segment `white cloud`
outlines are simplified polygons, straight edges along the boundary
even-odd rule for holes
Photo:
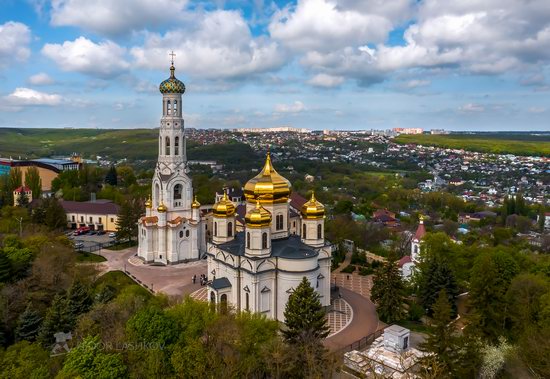
[[[431,81],[427,80],[413,79],[403,83],[401,87],[406,89],[410,89],[427,86],[431,84]]]
[[[485,107],[483,105],[474,103],[467,103],[460,107],[459,106],[459,111],[465,113],[476,113],[483,112],[485,111]]]
[[[126,49],[111,41],[105,41],[97,44],[84,37],[80,37],[73,41],[66,41],[62,44],[46,44],[42,49],[42,54],[51,59],[64,71],[78,72],[102,78],[109,78],[117,75],[130,66],[124,59]]]
[[[24,62],[30,57],[31,52],[28,46],[31,38],[31,31],[26,25],[18,22],[10,21],[0,25],[0,68],[4,68],[9,66],[15,62]]]
[[[375,13],[363,13],[350,9],[343,9],[333,0],[300,0],[295,8],[287,7],[275,14],[273,19],[269,26],[269,32],[274,39],[279,40],[289,47],[299,50],[310,50],[329,51],[335,48],[357,44],[364,44],[368,42],[383,42],[392,28],[392,23],[386,18]]]
[[[49,85],[54,83],[55,81],[47,74],[43,72],[33,75],[28,78],[28,83],[32,85]]]
[[[74,26],[105,35],[116,35],[164,24],[170,21],[181,19],[183,11],[188,2],[187,0],[99,0],[92,1],[86,0],[53,0],[51,10],[51,24],[55,26]]]
[[[300,101],[295,101],[294,103],[290,104],[277,104],[275,107],[275,112],[278,113],[298,113],[303,111],[307,109],[306,108],[304,104]]]
[[[208,79],[241,79],[252,75],[277,69],[285,63],[287,57],[280,50],[277,43],[264,38],[253,38],[248,25],[239,12],[219,10],[207,13],[195,18],[195,23],[188,24],[185,28],[172,30],[162,35],[155,33],[151,33],[147,35],[143,46],[138,46],[131,49],[131,53],[135,59],[137,66],[141,67],[159,69],[167,69],[168,63],[168,52],[173,49],[176,54],[176,68],[187,74]]]
[[[529,113],[542,113],[546,112],[547,109],[543,107],[530,107],[528,110]]]
[[[324,74],[317,74],[308,81],[308,84],[318,87],[331,88],[336,87],[340,85],[345,81],[344,77],[340,76],[335,76]]]
[[[34,90],[29,88],[20,87],[15,89],[12,93],[3,98],[11,105],[16,106],[29,106],[38,105],[55,106],[60,104],[63,102],[63,98],[57,94],[51,94]]]

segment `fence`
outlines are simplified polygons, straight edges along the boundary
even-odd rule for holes
[[[75,245],[75,251],[85,252],[94,254],[101,255],[100,252],[102,248],[107,248],[112,246],[116,244],[116,241],[112,240],[105,242],[97,242],[86,240],[79,240],[75,239],[73,241]],[[81,246],[78,245],[81,244]]]
[[[379,329],[372,333],[340,349],[339,352],[342,354],[354,350],[361,350],[372,344],[376,338],[380,337],[383,333],[384,329]]]

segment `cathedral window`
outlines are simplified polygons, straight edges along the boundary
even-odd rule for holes
[[[178,107],[177,100],[174,100],[173,109],[173,114],[177,116],[178,114],[178,112],[177,105]]]
[[[233,235],[233,226],[232,222],[229,222],[227,225],[227,235],[228,237],[232,237]]]
[[[165,137],[165,155],[170,155],[170,141],[169,137]]]
[[[183,238],[184,234],[183,231],[180,231],[179,233],[179,237],[182,238]]]
[[[249,293],[246,293],[245,296],[246,303],[246,307],[245,310],[248,311],[250,310],[249,303]]]
[[[267,237],[268,237],[266,232],[265,231],[262,235],[262,249],[267,249],[268,245]]]
[[[306,227],[305,223],[303,226],[302,238],[305,239],[307,238]]]
[[[216,221],[214,224],[214,236],[217,236],[218,233],[217,232],[218,226]]]
[[[246,244],[247,248],[250,248],[250,238],[251,240],[250,234],[251,233],[247,232],[247,240]]]
[[[170,115],[171,113],[171,103],[169,99],[167,102],[167,115]]]
[[[276,230],[282,230],[283,228],[283,215],[280,214],[276,216]]]
[[[176,200],[180,200],[182,197],[182,186],[181,184],[177,184],[174,186],[173,199]]]
[[[179,137],[177,136],[175,137],[174,148],[174,153],[175,155],[179,155]]]
[[[185,233],[186,237],[189,237],[190,233],[189,229],[188,231],[187,229]]]
[[[323,225],[319,224],[317,226],[317,239],[321,239],[322,237],[322,226]]]

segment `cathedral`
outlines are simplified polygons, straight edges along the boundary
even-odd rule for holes
[[[184,133],[184,121],[182,115],[182,96],[185,91],[185,85],[175,77],[175,69],[172,61],[170,78],[160,84],[159,89],[162,94],[162,115],[160,123],[158,146],[158,158],[152,183],[152,196],[146,202],[146,215],[138,220],[138,256],[147,263],[172,264],[200,258],[200,251],[205,249],[204,242],[201,249],[200,241],[204,241],[204,232],[201,227],[200,212],[200,205],[193,197],[192,179],[187,175],[189,171],[186,153],[186,139]]]
[[[152,194],[146,202],[146,213],[138,221],[138,255],[145,263],[160,264],[172,264],[207,258],[208,298],[211,303],[231,305],[234,309],[261,313],[272,319],[284,321],[284,310],[289,297],[305,276],[319,295],[323,306],[330,306],[330,285],[332,246],[324,240],[325,207],[313,196],[301,206],[299,215],[290,207],[291,183],[274,169],[269,152],[259,174],[247,182],[244,188],[246,207],[243,230],[237,232],[236,221],[236,207],[225,191],[217,200],[210,214],[201,217],[200,206],[193,193],[186,153],[186,141],[182,111],[182,96],[185,91],[185,85],[175,77],[175,69],[172,61],[170,78],[162,82],[159,89],[162,94],[162,115],[160,123],[158,146],[159,152],[152,184]]]

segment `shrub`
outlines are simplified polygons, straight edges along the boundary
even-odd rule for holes
[[[352,273],[356,270],[356,266],[352,265],[350,265],[346,267],[341,271],[344,273]]]

